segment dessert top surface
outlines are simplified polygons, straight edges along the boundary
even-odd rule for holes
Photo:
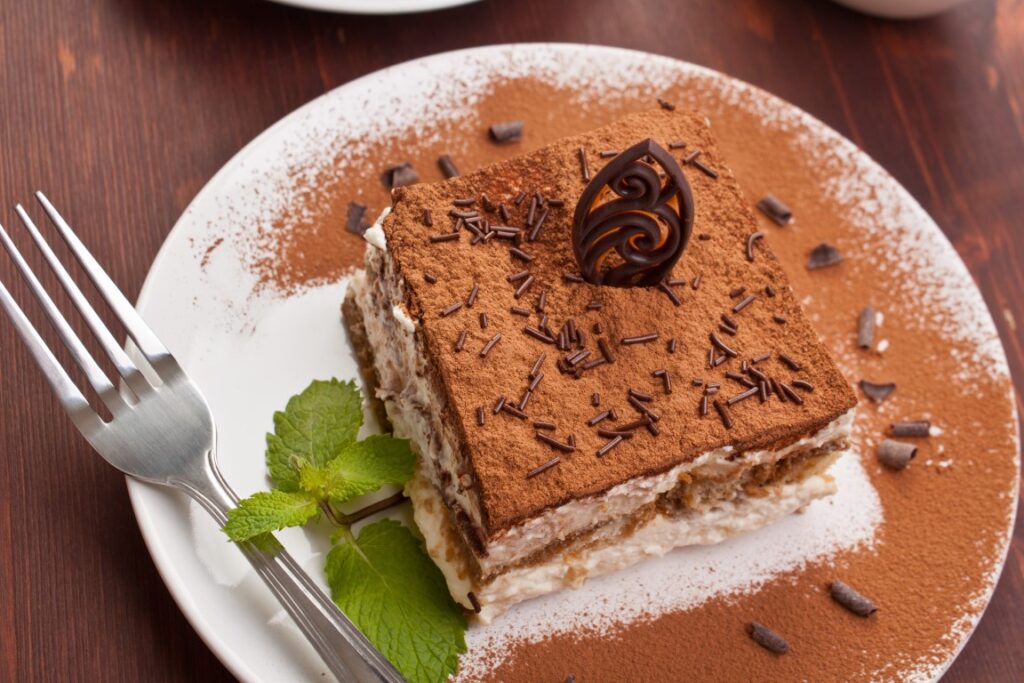
[[[394,190],[394,208],[383,224],[389,250],[406,285],[407,307],[447,394],[446,419],[455,423],[489,536],[556,505],[600,493],[636,477],[662,472],[709,450],[730,445],[738,450],[772,447],[812,433],[856,405],[856,398],[804,316],[765,237],[750,239],[759,226],[715,146],[709,126],[702,116],[661,109],[632,115],[609,126],[441,183],[413,185]],[[581,283],[572,242],[573,211],[586,186],[581,148],[589,175],[596,175],[613,155],[649,137],[678,158],[694,195],[693,235],[667,281],[660,287],[611,287]],[[519,243],[499,230],[484,240],[474,214],[491,225],[519,228]],[[598,455],[622,427],[649,421]],[[753,384],[753,394],[730,405],[728,401],[748,391]],[[770,397],[762,402],[761,377]],[[524,394],[532,384],[533,390],[520,412]],[[616,418],[595,419],[610,409]],[[696,162],[681,160],[699,150]],[[506,408],[495,412],[503,397]]]

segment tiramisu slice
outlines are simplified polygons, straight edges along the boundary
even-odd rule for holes
[[[394,190],[392,209],[367,232],[366,270],[353,277],[344,312],[354,342],[396,433],[411,439],[421,458],[417,476],[407,489],[429,552],[444,573],[454,598],[487,621],[523,599],[568,587],[680,546],[712,543],[767,524],[834,490],[826,469],[847,446],[856,398],[811,328],[714,143],[705,118],[661,109],[632,116],[604,128],[442,183],[414,185]]]

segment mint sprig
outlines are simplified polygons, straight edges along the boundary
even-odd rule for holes
[[[268,548],[277,546],[270,532],[306,523],[323,513],[336,525],[325,569],[333,600],[412,683],[441,683],[457,670],[458,655],[465,651],[465,619],[461,608],[452,600],[440,571],[429,558],[419,537],[396,521],[387,519],[368,524],[357,534],[348,523],[361,515],[341,515],[336,506],[391,484],[401,485],[412,479],[415,460],[408,441],[383,434],[356,440],[363,421],[362,396],[354,381],[313,381],[302,393],[291,398],[284,410],[274,414],[274,432],[267,435],[266,464],[275,489],[251,495],[230,512],[223,530],[233,541],[249,541]]]

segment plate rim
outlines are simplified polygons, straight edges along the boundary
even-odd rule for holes
[[[149,268],[135,304],[143,316],[155,281],[155,273],[169,258],[172,243],[176,243],[187,228],[186,219],[197,205],[204,202],[225,177],[237,171],[244,161],[278,132],[340,91],[377,79],[388,72],[412,68],[421,63],[436,60],[450,60],[459,55],[540,50],[551,50],[562,54],[598,52],[614,55],[647,56],[675,63],[692,72],[737,83],[764,98],[782,103],[805,121],[825,132],[883,174],[893,185],[901,202],[911,204],[925,215],[950,250],[957,255],[957,263],[970,277],[970,271],[941,227],[900,182],[869,154],[833,128],[797,105],[758,86],[715,69],[674,57],[641,50],[596,44],[556,42],[494,43],[434,53],[381,68],[334,87],[294,109],[260,132],[233,155],[211,176],[188,204],[164,239]],[[264,680],[221,636],[208,622],[189,594],[188,586],[174,575],[174,561],[159,542],[160,537],[145,503],[146,495],[167,489],[125,477],[129,499],[146,547],[166,588],[192,628],[223,665],[239,680],[260,682]],[[1006,527],[1002,548],[994,578],[984,597],[984,605],[948,659],[931,680],[938,681],[960,655],[987,611],[1005,568],[1014,533],[1020,500],[1020,487],[1014,487],[1011,521]],[[1021,431],[1013,375],[1008,371],[1016,450],[1015,459],[1018,480],[1021,475]],[[998,338],[1000,358],[1008,369],[1005,347],[995,325],[991,310],[972,278],[971,283]],[[295,6],[312,7],[332,0],[272,0]],[[432,9],[465,4],[478,0],[440,0]]]

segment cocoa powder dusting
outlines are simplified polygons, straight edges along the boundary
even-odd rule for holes
[[[963,628],[982,608],[992,580],[991,570],[1003,549],[1015,482],[1013,419],[1008,377],[985,371],[970,344],[938,330],[925,309],[935,302],[916,296],[917,275],[899,267],[900,247],[879,236],[866,240],[862,218],[821,192],[835,171],[811,161],[799,127],[781,133],[713,89],[680,76],[669,88],[663,83],[645,100],[610,91],[591,101],[528,78],[497,84],[482,98],[469,123],[453,130],[440,123],[440,141],[423,142],[423,131],[398,130],[364,158],[350,159],[340,151],[335,169],[325,169],[298,194],[296,207],[266,229],[273,245],[255,264],[264,284],[285,291],[336,279],[363,259],[361,240],[343,229],[349,201],[365,202],[369,220],[390,200],[378,177],[384,168],[409,160],[424,181],[442,180],[437,158],[448,153],[462,173],[612,121],[622,114],[650,108],[655,94],[681,107],[703,110],[711,121],[724,156],[742,186],[749,205],[770,192],[793,208],[794,221],[782,229],[759,212],[759,228],[785,267],[798,298],[850,380],[882,376],[900,388],[884,405],[861,400],[853,445],[882,500],[885,518],[872,548],[849,551],[768,583],[752,593],[713,599],[692,609],[624,625],[613,635],[582,632],[523,644],[498,658],[489,679],[509,683],[563,682],[570,673],[581,683],[630,680],[661,681],[873,680],[902,678],[945,661],[963,637]],[[890,472],[876,463],[873,452],[893,420],[927,418],[943,432],[919,441],[919,456],[902,472]],[[851,614],[829,598],[828,584],[840,579],[873,598],[880,610],[867,620]],[[769,623],[793,648],[784,658],[764,651],[745,634],[747,623]],[[886,314],[876,333],[876,351],[857,348],[856,317],[866,304]],[[523,142],[499,146],[487,140],[488,125],[512,119],[524,121]],[[842,264],[814,271],[804,268],[809,251],[822,242],[833,244],[844,254]]]

